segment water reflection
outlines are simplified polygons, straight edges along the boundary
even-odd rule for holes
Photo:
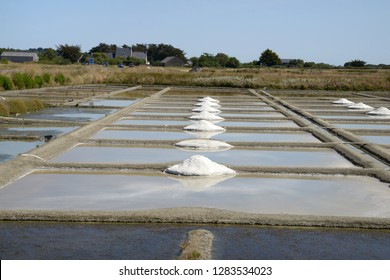
[[[206,190],[220,183],[236,176],[235,174],[230,175],[218,176],[180,176],[168,174],[166,176],[172,180],[180,182],[185,188],[185,190],[188,190],[196,192],[201,192]]]

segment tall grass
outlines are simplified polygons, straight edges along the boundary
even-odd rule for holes
[[[16,114],[29,112],[41,110],[45,108],[46,106],[41,100],[32,98],[8,98],[5,100],[0,100],[0,116],[5,116],[16,115]]]
[[[10,71],[0,74],[11,79],[13,83],[13,88],[27,88],[32,85],[28,78],[33,76],[34,87],[47,86],[55,86],[85,84],[99,84],[103,83],[112,84],[141,85],[206,86],[249,88],[260,88],[316,90],[363,91],[375,90],[380,91],[390,91],[390,69],[360,69],[277,69],[273,68],[213,69],[204,69],[199,72],[189,72],[189,68],[177,68],[149,67],[143,66],[119,69],[114,67],[67,65],[21,64],[10,63],[1,67]]]

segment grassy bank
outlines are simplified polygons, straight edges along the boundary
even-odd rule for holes
[[[176,68],[148,67],[144,66],[120,69],[116,67],[69,65],[64,66],[52,65],[9,63],[11,64],[0,66],[0,76],[8,78],[13,82],[12,89],[21,89],[30,87],[70,85],[103,83],[112,84],[194,86],[252,88],[292,89],[358,91],[390,91],[390,69],[281,69],[265,68],[243,69],[204,69],[199,72],[189,72],[189,68]],[[25,82],[18,82],[17,73],[24,75]],[[9,89],[9,85],[5,86],[0,85],[0,90]]]
[[[27,98],[9,98],[5,99],[0,99],[0,116],[5,116],[16,115],[16,114],[29,112],[41,110],[41,109],[45,108],[45,104],[41,101],[37,99]]]

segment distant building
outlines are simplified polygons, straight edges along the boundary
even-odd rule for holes
[[[175,56],[169,56],[162,60],[161,63],[164,67],[173,66],[184,66],[185,64],[182,60]]]
[[[105,53],[104,54],[107,58],[108,59],[118,58],[121,57],[125,59],[129,57],[133,57],[139,59],[145,60],[145,63],[148,64],[147,56],[147,52],[133,52],[131,48],[116,48],[115,52],[111,52]]]
[[[0,59],[6,59],[12,62],[34,62],[39,61],[39,58],[37,53],[33,52],[3,52],[0,57]]]
[[[131,56],[132,56],[132,50],[129,48],[116,48],[116,51],[114,57],[116,58],[120,57],[127,58]]]
[[[291,61],[296,60],[294,59],[281,59],[282,66],[283,65],[289,65]]]

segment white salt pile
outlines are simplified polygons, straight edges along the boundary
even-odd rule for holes
[[[217,121],[222,121],[225,119],[221,117],[209,112],[205,111],[204,111],[190,117],[189,118],[189,119],[194,120],[200,120]]]
[[[221,108],[221,104],[220,106],[219,104],[214,102],[202,101],[203,102],[199,102],[194,105],[197,106],[202,106],[207,105],[214,108]]]
[[[232,148],[232,145],[228,144],[228,143],[216,140],[202,139],[193,139],[189,140],[186,140],[176,143],[175,146],[184,148],[188,149],[205,150],[226,150]]]
[[[203,105],[201,106],[196,108],[191,111],[194,112],[199,112],[206,111],[211,113],[215,113],[216,114],[221,113],[221,111],[208,105]]]
[[[356,103],[352,105],[348,106],[348,109],[363,109],[370,110],[374,109],[374,108],[365,104],[361,102],[357,103]]]
[[[232,174],[236,174],[235,171],[223,165],[218,164],[203,156],[199,155],[195,155],[185,160],[181,163],[170,167],[165,170],[166,174],[167,173],[178,175],[189,176],[215,176]]]
[[[367,113],[367,114],[374,115],[390,115],[390,110],[388,108],[384,107],[380,107],[378,108]]]
[[[351,105],[355,104],[354,102],[347,100],[349,99],[342,98],[336,101],[331,102],[334,104],[347,105]]]
[[[198,101],[209,101],[217,103],[219,103],[219,100],[212,98],[208,96],[207,97],[199,98]]]
[[[196,121],[194,124],[187,126],[182,129],[186,130],[205,131],[222,131],[226,130],[222,127],[215,125],[210,122],[206,120],[199,120],[201,121]]]

